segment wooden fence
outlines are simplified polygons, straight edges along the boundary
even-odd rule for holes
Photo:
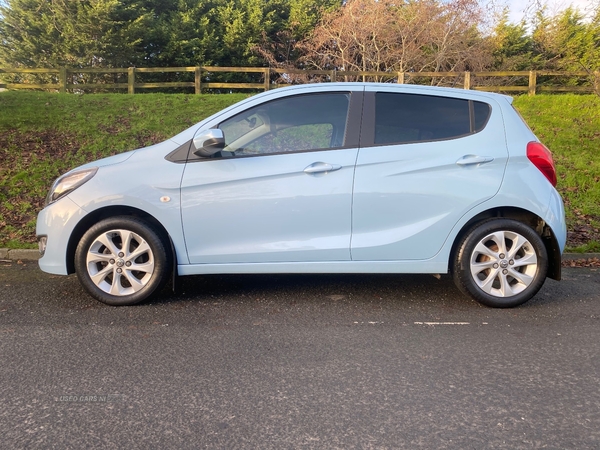
[[[32,69],[0,68],[0,88],[11,89],[31,89],[54,90],[62,93],[114,89],[126,89],[130,95],[141,89],[192,88],[197,95],[204,89],[221,90],[266,90],[290,85],[292,80],[296,83],[316,81],[332,82],[337,81],[381,81],[398,83],[425,84],[437,84],[436,80],[443,79],[446,85],[476,90],[502,92],[521,92],[533,95],[539,92],[576,92],[583,93],[598,92],[600,76],[599,72],[514,71],[492,72],[369,72],[326,70],[296,70],[256,67],[201,67],[139,68],[74,68]],[[188,72],[194,73],[194,81],[141,82],[137,79],[145,74],[170,73],[180,74]],[[223,82],[209,81],[217,74],[223,73],[259,74],[261,82]],[[24,82],[18,83],[2,82],[2,74],[17,74],[41,76],[48,75],[53,81],[48,83]],[[126,76],[127,82],[89,82],[84,78],[101,74],[113,74],[115,78]],[[569,84],[549,84],[549,80],[571,79],[576,81]],[[501,80],[504,84],[490,85],[491,80]],[[542,76],[545,81],[540,83]]]

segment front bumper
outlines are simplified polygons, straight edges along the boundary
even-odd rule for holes
[[[86,213],[67,196],[46,207],[39,213],[37,218],[36,233],[39,241],[45,239],[45,250],[39,262],[40,269],[48,273],[62,275],[68,275],[67,262],[67,251],[70,238],[73,231],[76,226]]]

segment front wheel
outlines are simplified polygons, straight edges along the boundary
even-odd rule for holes
[[[164,242],[156,231],[146,222],[136,218],[124,216],[106,219],[92,226],[81,239],[75,252],[75,269],[82,286],[96,299],[109,305],[117,306],[132,305],[143,301],[162,288],[168,279],[172,264]]]
[[[493,307],[513,307],[525,303],[537,293],[544,283],[548,268],[548,258],[546,249],[540,236],[530,227],[520,222],[509,219],[492,219],[473,226],[460,241],[453,263],[452,270],[455,283],[460,290],[482,304]]]

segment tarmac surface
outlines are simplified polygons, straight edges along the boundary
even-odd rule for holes
[[[504,310],[486,308],[460,295],[449,276],[403,275],[262,275],[185,277],[175,295],[167,289],[147,304],[118,308],[105,306],[86,295],[75,278],[43,274],[35,261],[0,262],[0,447],[5,448],[292,448],[435,448],[446,449],[487,448],[600,448],[600,271],[596,268],[564,268],[562,282],[548,280],[538,295],[522,307]]]

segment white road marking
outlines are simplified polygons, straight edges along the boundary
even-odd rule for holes
[[[470,323],[468,322],[414,322],[414,324],[419,325],[470,325]]]

